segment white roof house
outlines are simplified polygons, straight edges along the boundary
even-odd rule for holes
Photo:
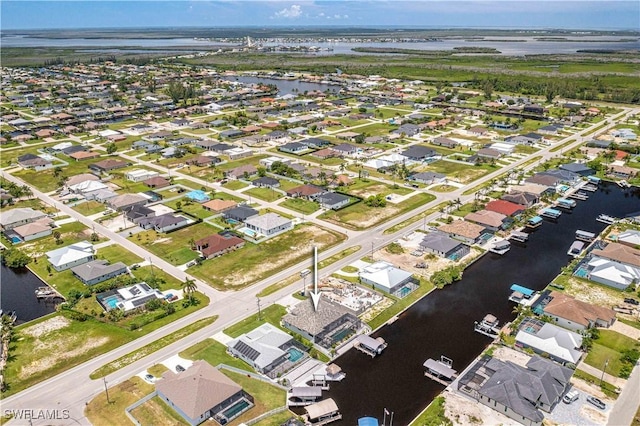
[[[229,351],[243,360],[260,372],[267,373],[272,369],[282,362],[287,359],[288,355],[286,348],[293,340],[292,336],[284,332],[271,324],[266,323],[251,331],[229,342],[227,346]]]
[[[269,236],[291,229],[293,226],[291,219],[285,218],[275,213],[265,213],[267,214],[252,217],[246,220],[245,221],[245,225],[250,229],[262,235]]]
[[[36,221],[37,220],[46,216],[43,212],[35,210],[31,208],[16,208],[14,209],[8,210],[0,212],[0,225],[3,230],[9,230],[15,227]]]
[[[88,180],[69,186],[69,190],[75,193],[82,193],[95,191],[103,189],[107,189],[108,187],[107,185],[101,182],[92,180]]]
[[[141,169],[136,169],[126,172],[125,175],[126,179],[131,181],[138,182],[143,181],[152,177],[158,176],[159,174],[158,172]]]
[[[588,278],[593,281],[619,289],[625,289],[630,285],[640,282],[640,268],[637,268],[607,259],[598,257],[595,257],[588,262],[587,267],[589,273]]]
[[[379,261],[365,267],[359,274],[361,281],[366,284],[372,285],[379,289],[389,293],[393,293],[411,280],[412,274],[396,267],[390,263],[383,261]]]
[[[116,291],[122,300],[117,302],[117,307],[126,311],[128,311],[142,306],[149,301],[155,299],[162,299],[164,296],[159,290],[152,288],[144,282],[125,288],[119,289]]]
[[[61,151],[74,145],[73,144],[72,142],[62,142],[51,147],[51,150],[56,151]]]
[[[46,256],[56,271],[62,271],[87,262],[95,258],[94,245],[87,241],[82,241],[62,248],[46,252]]]
[[[617,235],[617,240],[619,243],[627,245],[633,247],[640,246],[640,231],[631,229],[627,229],[629,230],[624,231]]]
[[[580,348],[582,344],[583,337],[579,334],[562,328],[550,323],[546,323],[536,332],[532,333],[522,330],[519,331],[516,336],[516,343],[530,347],[540,353],[547,353],[552,359],[562,362],[577,364],[583,354]]]

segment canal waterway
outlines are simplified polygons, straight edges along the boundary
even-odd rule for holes
[[[338,92],[342,86],[335,84],[329,84],[309,82],[303,81],[298,79],[292,80],[268,78],[248,76],[235,76],[233,77],[226,77],[223,79],[230,81],[235,81],[247,84],[272,84],[276,86],[278,90],[278,95],[281,96],[288,94],[293,94],[297,95],[305,92],[318,91],[324,92],[328,90]]]
[[[600,189],[585,201],[577,201],[577,206],[570,212],[565,211],[557,221],[547,221],[530,235],[529,242],[524,245],[512,244],[511,250],[502,256],[490,252],[466,270],[462,280],[441,290],[436,290],[415,304],[396,321],[375,333],[374,337],[382,336],[389,345],[381,355],[373,359],[358,351],[350,350],[334,361],[347,373],[343,382],[332,383],[328,396],[334,398],[343,416],[340,425],[355,425],[359,417],[372,416],[382,420],[384,408],[394,413],[394,426],[406,426],[443,390],[443,386],[425,377],[422,365],[427,358],[439,359],[442,354],[454,360],[453,368],[460,372],[474,360],[491,342],[490,338],[473,331],[474,321],[480,321],[488,312],[496,315],[502,324],[514,320],[513,303],[508,301],[511,284],[516,283],[540,291],[553,279],[568,262],[567,250],[573,241],[576,229],[600,233],[607,225],[595,221],[601,212],[619,218],[640,209],[640,188],[623,190],[614,184],[602,184]]]
[[[27,268],[17,269],[19,270],[9,268],[0,262],[0,307],[4,313],[15,311],[17,318],[16,323],[18,324],[30,321],[55,311],[55,304],[50,301],[38,300],[35,295],[36,288],[46,285],[40,279]]]

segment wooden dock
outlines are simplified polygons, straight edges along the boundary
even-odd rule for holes
[[[36,298],[39,299],[51,300],[56,299],[60,299],[65,300],[65,298],[56,290],[49,286],[41,286],[43,287],[38,287],[35,291]]]

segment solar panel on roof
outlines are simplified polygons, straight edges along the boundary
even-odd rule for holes
[[[241,341],[239,341],[235,344],[234,349],[235,349],[241,354],[245,357],[253,361],[258,358],[260,354],[259,352],[245,343]]]
[[[145,283],[140,283],[139,286],[143,289],[147,291],[149,291],[152,289]]]

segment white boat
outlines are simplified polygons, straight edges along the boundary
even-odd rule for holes
[[[576,240],[579,240],[587,242],[591,242],[595,240],[596,236],[596,234],[591,232],[580,230],[576,230],[575,235]]]
[[[511,244],[506,240],[502,240],[493,244],[493,246],[488,250],[491,252],[502,255],[509,251],[510,249]]]
[[[498,319],[492,314],[487,314],[481,322],[474,322],[474,331],[485,335],[494,338],[498,337],[500,332],[499,323]]]
[[[605,214],[600,214],[596,220],[599,222],[600,222],[608,224],[612,224],[616,222],[616,218],[613,217]]]
[[[628,182],[626,180],[622,180],[617,182],[618,185],[623,188],[628,188],[630,186]]]

